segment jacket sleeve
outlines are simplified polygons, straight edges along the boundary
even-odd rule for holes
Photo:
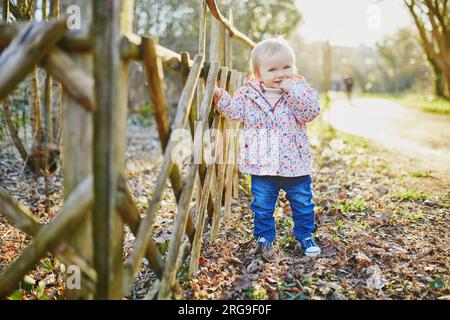
[[[239,89],[236,92],[233,97],[226,91],[221,88],[221,95],[214,100],[214,104],[221,115],[228,119],[233,120],[244,120],[245,112],[245,97]]]
[[[293,112],[296,119],[300,124],[304,124],[313,120],[319,115],[320,111],[320,100],[318,91],[314,88],[309,85],[304,78],[295,81],[295,83],[286,95],[285,98],[287,104]]]

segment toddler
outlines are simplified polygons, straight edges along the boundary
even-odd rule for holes
[[[240,146],[239,165],[240,172],[251,174],[251,189],[253,196],[251,208],[254,213],[254,234],[257,244],[256,253],[268,253],[276,237],[275,221],[273,216],[280,188],[284,190],[291,207],[294,224],[293,231],[300,247],[306,256],[313,257],[319,255],[321,251],[314,240],[314,205],[311,187],[312,159],[306,129],[307,123],[315,119],[320,112],[318,91],[308,85],[304,78],[296,75],[296,66],[295,55],[289,43],[281,37],[262,41],[256,45],[251,54],[253,77],[245,79],[245,84],[237,90],[233,97],[226,91],[216,87],[214,94],[214,103],[219,113],[230,120],[239,120],[244,122],[243,140]]]

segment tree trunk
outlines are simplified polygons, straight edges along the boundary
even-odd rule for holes
[[[4,117],[9,133],[10,136],[23,161],[27,161],[28,155],[28,154],[22,142],[19,137],[17,128],[14,125],[12,119],[12,115],[7,102],[5,101],[3,105],[4,113]]]
[[[3,0],[3,20],[7,23],[9,19],[9,0]]]
[[[43,142],[44,138],[44,134],[42,125],[41,110],[41,95],[39,85],[39,78],[38,69],[37,66],[31,74],[30,83],[31,98],[32,112],[32,119],[33,139],[32,144],[31,155],[28,160],[27,165],[32,169],[35,174],[39,175],[44,168],[44,146]]]
[[[440,12],[437,7],[430,2],[420,3],[419,2],[403,0],[413,18],[421,40],[421,44],[428,59],[432,65],[436,76],[436,82],[443,74],[446,85],[446,92],[442,90],[443,94],[442,96],[450,97],[450,61],[448,53],[448,49],[450,45],[447,34],[447,30],[444,28],[440,31],[436,24],[435,18],[437,18],[442,25],[445,25],[445,14]],[[419,8],[423,13],[425,8],[421,7],[422,3],[426,7],[428,14],[428,20],[424,21],[423,16],[420,16],[415,10],[415,8]],[[436,94],[441,92],[439,84],[435,82],[436,88]],[[431,31],[424,26],[429,23],[433,27]],[[441,72],[436,72],[437,69]]]
[[[434,74],[434,93],[436,96],[443,97],[445,96],[445,87],[444,89],[445,82],[445,78],[444,78],[442,70],[439,69],[433,61],[429,61],[432,66],[432,67]]]
[[[52,108],[52,134],[51,138],[55,147],[55,148],[59,150],[60,146],[62,122],[62,87],[60,83],[56,81],[53,81],[53,89],[54,89],[52,93],[54,100]],[[50,4],[50,13],[52,17],[56,18],[60,17],[60,0],[52,0]]]
[[[47,72],[45,82],[45,107],[44,130],[44,169],[45,191],[47,201],[46,202],[46,208],[48,212],[50,201],[49,202],[50,194],[49,163],[49,158],[50,148],[53,148],[52,143],[52,104],[52,80],[51,76]],[[47,0],[43,0],[43,19],[48,21]]]

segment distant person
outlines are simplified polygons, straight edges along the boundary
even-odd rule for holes
[[[349,70],[346,75],[344,79],[344,84],[347,97],[350,102],[352,98],[352,92],[353,86],[354,80],[353,82],[352,72],[353,71]]]

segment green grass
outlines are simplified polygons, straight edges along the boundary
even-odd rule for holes
[[[244,174],[244,185],[239,184],[239,188],[248,196],[252,195],[251,194],[251,175],[249,174]]]
[[[322,92],[321,94],[320,92],[320,104],[321,112],[327,110],[331,103],[331,99],[330,98],[326,96],[326,94]]]
[[[153,108],[151,104],[145,104],[135,108],[134,112],[131,114],[128,121],[136,125],[145,126],[149,126],[153,124],[154,120],[153,114],[152,110]]]
[[[450,100],[432,95],[420,94],[403,94],[395,95],[380,93],[366,93],[361,95],[364,97],[375,98],[381,98],[390,100],[399,103],[405,107],[417,109],[428,112],[442,114],[450,116]]]
[[[296,242],[296,240],[294,236],[289,236],[285,235],[287,236],[280,237],[279,242],[279,247],[282,249],[286,249],[289,245],[297,243]]]
[[[418,214],[414,214],[408,215],[408,219],[413,223],[416,223],[424,220],[424,215],[421,213],[416,213]]]
[[[250,287],[246,289],[243,291],[245,296],[253,300],[268,300],[268,296],[266,290],[258,284],[253,287]]]
[[[356,199],[353,201],[349,200],[345,201],[338,205],[338,206],[344,213],[353,212],[366,212],[370,211],[370,207],[361,199]]]
[[[422,171],[415,171],[410,173],[410,175],[413,177],[421,178],[425,177],[429,177],[431,176],[427,173]]]
[[[423,194],[423,193],[415,191],[406,191],[402,192],[398,192],[393,194],[392,197],[395,199],[407,201],[423,201],[427,199],[426,195]]]

